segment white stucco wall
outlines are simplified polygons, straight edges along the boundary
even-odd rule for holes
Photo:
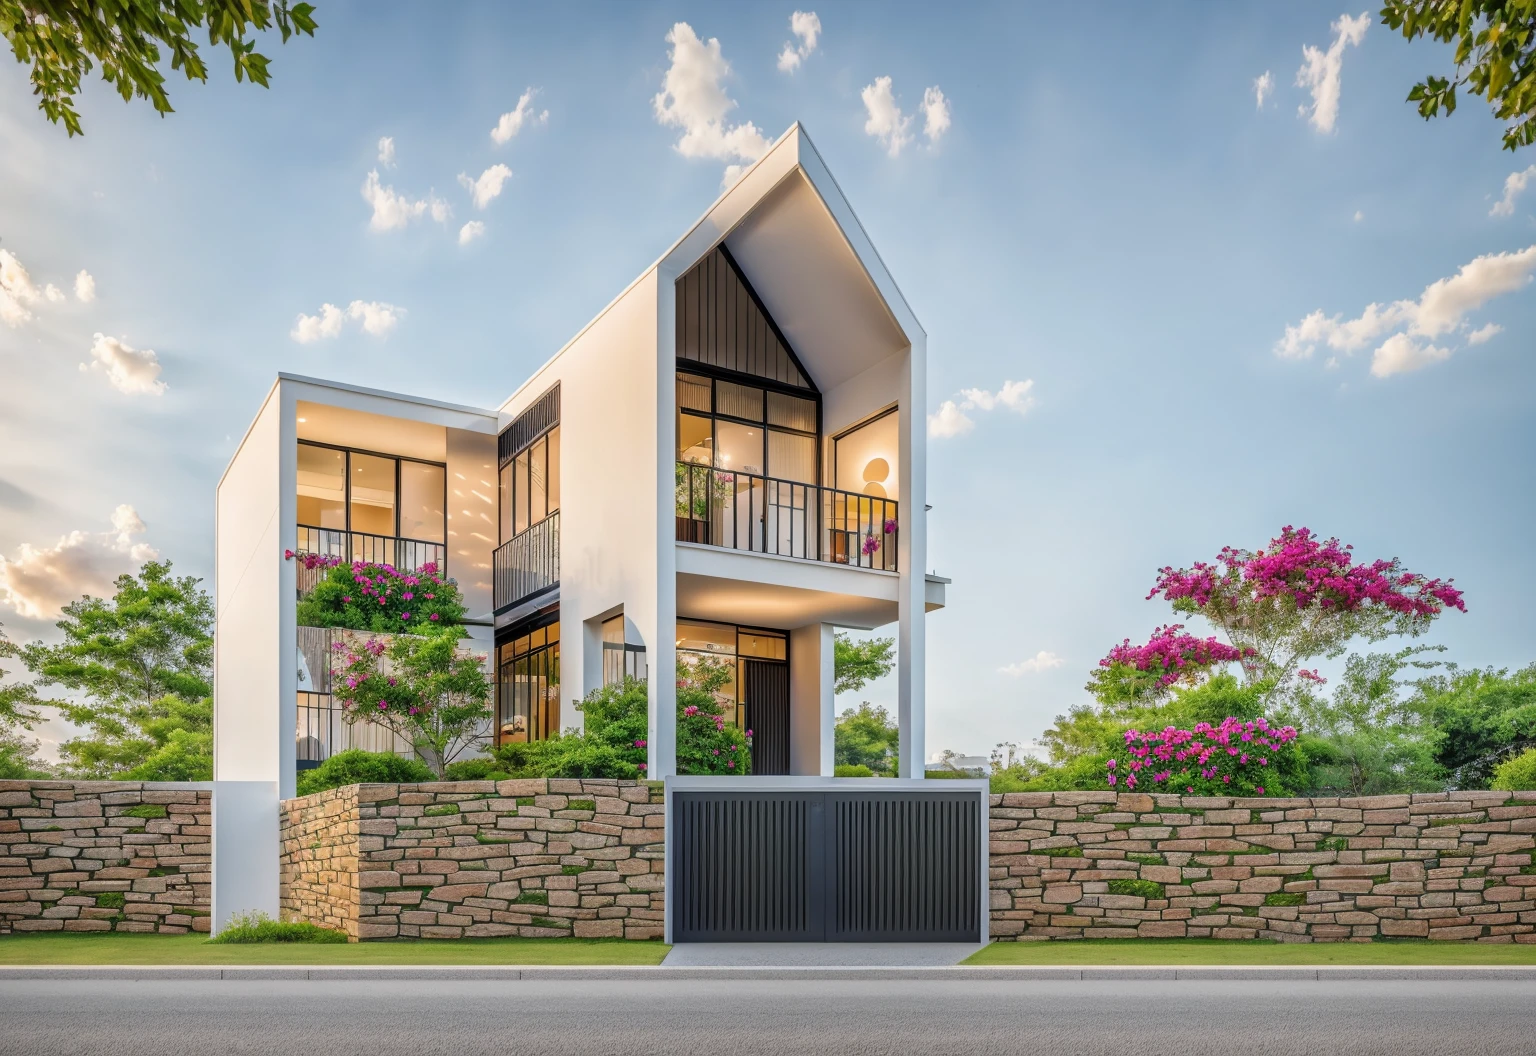
[[[790,774],[804,776],[832,776],[834,762],[833,747],[835,713],[834,684],[834,628],[832,624],[820,623],[791,629],[789,645],[791,689],[790,729],[791,733]]]

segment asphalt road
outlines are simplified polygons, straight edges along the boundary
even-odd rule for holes
[[[1167,981],[731,981],[417,981],[0,981],[0,1053],[33,1056],[97,1053],[113,1056],[270,1053],[297,1056],[344,1054],[431,1056],[597,1054],[815,1054],[819,1056],[887,1053],[980,1056],[993,1053],[1108,1054],[1359,1054],[1487,1056],[1536,1053],[1536,982],[1354,981],[1307,982]]]

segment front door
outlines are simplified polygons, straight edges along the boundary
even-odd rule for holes
[[[746,721],[753,734],[752,755],[752,773],[760,775],[786,775],[790,773],[790,704],[789,667],[787,663],[742,659],[742,692]]]

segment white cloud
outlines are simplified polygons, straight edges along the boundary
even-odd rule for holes
[[[83,269],[77,273],[74,283],[74,292],[77,300],[87,303],[93,301],[96,295],[96,285],[93,276],[87,271]]]
[[[1041,650],[1033,657],[1020,662],[1009,664],[999,668],[999,672],[1014,676],[1032,673],[1036,673],[1063,666],[1064,658],[1052,652]]]
[[[447,203],[429,194],[427,199],[413,200],[396,192],[391,186],[382,185],[377,170],[371,170],[360,192],[374,211],[369,225],[375,231],[386,231],[407,226],[412,221],[428,213],[438,222],[443,222],[453,214]]]
[[[0,249],[0,320],[12,327],[17,327],[33,318],[28,306],[37,302],[40,295],[27,270],[15,256],[8,251]]]
[[[974,427],[974,421],[962,412],[954,400],[944,400],[936,413],[928,415],[928,435],[932,437],[949,438],[963,434]]]
[[[50,302],[56,303],[64,301],[66,297],[65,293],[52,283],[48,283],[44,290],[44,296]]]
[[[354,299],[344,311],[331,303],[322,304],[318,314],[313,316],[300,314],[289,336],[298,343],[309,343],[340,336],[345,320],[360,321],[362,330],[373,336],[385,336],[396,326],[405,309],[383,302],[366,302]]]
[[[133,538],[145,532],[145,524],[131,505],[118,505],[112,516],[113,530],[99,533],[75,531],[61,537],[53,547],[40,548],[23,543],[10,559],[0,556],[0,600],[21,616],[33,619],[45,619],[57,614],[64,605],[86,594],[103,595],[110,589],[116,576],[158,556],[157,550]]]
[[[482,221],[474,220],[464,224],[459,231],[458,240],[459,245],[464,246],[484,235],[485,227]]]
[[[926,88],[921,108],[924,116],[924,134],[931,144],[935,143],[951,125],[951,116],[948,101],[942,92],[937,86]]]
[[[1371,373],[1377,377],[1387,377],[1394,374],[1411,372],[1447,359],[1452,354],[1449,349],[1418,341],[1406,333],[1398,333],[1387,338],[1375,351],[1372,358]]]
[[[1513,216],[1515,209],[1515,200],[1529,185],[1536,181],[1536,163],[1522,171],[1513,173],[1506,178],[1503,197],[1490,211],[1490,216]]]
[[[1503,330],[1503,326],[1491,322],[1475,330],[1468,334],[1467,339],[1468,344],[1473,346],[1482,344],[1491,339]]]
[[[1262,109],[1266,100],[1272,93],[1274,85],[1274,80],[1271,72],[1266,70],[1263,74],[1253,80],[1253,87],[1256,98],[1256,109]]]
[[[778,60],[778,69],[783,72],[792,73],[815,51],[822,26],[816,12],[802,12],[797,10],[791,14],[790,25],[792,34],[800,40],[798,45],[792,41],[786,42]]]
[[[1371,372],[1380,377],[1415,369],[1447,359],[1452,351],[1426,342],[1468,327],[1464,317],[1495,297],[1527,287],[1536,271],[1536,244],[1524,250],[1480,256],[1461,268],[1455,275],[1429,284],[1417,300],[1400,300],[1386,305],[1371,303],[1356,319],[1342,320],[1339,315],[1328,317],[1319,309],[1286,330],[1274,351],[1283,358],[1309,358],[1320,344],[1349,355],[1388,335],[1393,335],[1376,348]],[[1481,343],[1497,332],[1485,326],[1468,336],[1469,343]]]
[[[379,164],[387,168],[394,167],[396,154],[394,140],[390,137],[381,137],[378,142],[378,152],[377,159]]]
[[[876,137],[891,157],[897,157],[911,138],[910,131],[911,118],[903,114],[895,100],[890,76],[881,76],[861,90],[861,98],[866,108],[867,118],[864,128],[866,134]]]
[[[975,411],[988,412],[1001,408],[1024,415],[1037,404],[1032,394],[1033,384],[1032,378],[1018,382],[1007,380],[998,392],[973,388],[960,390],[960,401],[945,400],[936,412],[928,416],[928,432],[931,437],[948,438],[962,434],[974,427],[974,421],[966,412]]]
[[[512,171],[505,165],[499,163],[488,168],[477,178],[472,178],[462,172],[457,179],[470,193],[475,207],[482,210],[486,208],[491,201],[500,194],[504,184],[512,175]]]
[[[719,41],[715,37],[703,42],[686,22],[676,23],[665,39],[670,45],[670,65],[663,80],[663,89],[653,99],[654,113],[659,124],[683,130],[675,148],[683,157],[713,159],[738,163],[726,172],[727,183],[764,154],[772,144],[752,122],[729,125],[725,119],[738,104],[726,94],[722,83],[731,68],[723,58]]]
[[[1327,51],[1309,45],[1303,47],[1304,62],[1297,72],[1295,85],[1309,90],[1312,97],[1312,106],[1301,105],[1299,115],[1306,116],[1318,131],[1329,134],[1334,131],[1339,109],[1343,55],[1347,46],[1360,44],[1370,23],[1369,12],[1362,12],[1357,18],[1344,15],[1330,26],[1335,35]]]
[[[512,139],[525,127],[531,124],[547,122],[550,113],[547,109],[535,114],[532,103],[537,90],[531,87],[523,92],[514,109],[501,115],[496,126],[490,132],[491,137],[496,144],[503,145]]]
[[[167,388],[166,383],[160,379],[161,367],[155,352],[149,349],[136,350],[122,340],[98,333],[94,337],[90,352],[92,361],[89,365],[82,363],[80,370],[99,370],[106,374],[109,382],[115,389],[126,394],[162,395]]]
[[[1364,220],[1364,215],[1363,211],[1357,210],[1353,215],[1354,222],[1359,223]]]

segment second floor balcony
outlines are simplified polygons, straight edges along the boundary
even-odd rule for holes
[[[440,543],[408,538],[302,525],[297,526],[297,553],[337,558],[347,562],[362,562],[390,565],[400,570],[417,571],[430,563],[442,575],[446,575],[446,546]],[[323,568],[306,568],[301,562],[297,569],[299,597],[306,595],[326,572]]]
[[[558,585],[560,574],[560,514],[557,510],[510,539],[495,550],[493,556],[493,594],[495,610],[499,613],[528,599],[544,593]]]
[[[897,571],[898,503],[892,499],[680,461],[676,463],[675,513],[677,541],[885,571]]]

